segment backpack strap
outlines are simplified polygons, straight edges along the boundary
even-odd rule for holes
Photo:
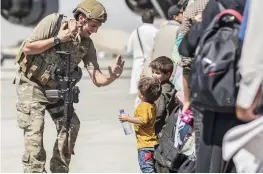
[[[142,53],[143,57],[144,56],[144,52],[142,44],[139,33],[139,28],[137,28],[137,34],[140,45]]]
[[[61,24],[62,20],[64,16],[63,14],[57,14],[59,15],[56,23],[56,27],[55,25],[53,36],[56,36],[58,34]]]
[[[59,14],[59,16],[57,20],[53,35],[53,37],[57,35],[60,29],[61,25],[64,15],[63,14]],[[55,46],[56,51],[60,51],[61,50],[60,45],[61,44],[59,44]]]

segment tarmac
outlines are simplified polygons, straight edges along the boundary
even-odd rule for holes
[[[74,106],[81,122],[81,126],[75,149],[75,154],[72,158],[70,166],[70,172],[77,173],[109,173],[113,172],[120,173],[136,173],[140,172],[137,157],[136,140],[134,134],[126,136],[118,119],[118,114],[120,109],[124,109],[128,113],[132,115],[135,96],[129,95],[129,89],[132,61],[126,58],[125,68],[121,77],[108,86],[99,88],[93,85],[86,71],[84,70],[84,76],[78,85],[81,91],[80,96],[80,102]],[[16,65],[14,65],[13,60],[6,60],[5,64],[1,69],[1,173],[19,173],[23,172],[21,160],[24,151],[23,132],[17,125],[16,116],[16,109],[15,107],[17,98],[15,86],[12,83],[16,70]],[[45,121],[44,144],[47,155],[46,171],[49,172],[49,161],[52,156],[52,152],[56,136],[56,131],[55,126],[48,114],[46,112]],[[103,72],[107,73],[107,66],[115,62],[113,58],[107,59],[100,59],[99,63]]]

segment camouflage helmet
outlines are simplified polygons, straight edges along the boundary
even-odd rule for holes
[[[96,0],[84,0],[73,10],[74,16],[77,20],[77,15],[78,17],[79,13],[83,13],[88,19],[92,19],[97,20],[101,22],[105,22],[107,19],[107,15],[105,7],[99,2]]]

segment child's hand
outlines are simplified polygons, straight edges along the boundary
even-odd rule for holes
[[[119,116],[119,120],[122,122],[128,121],[129,115],[127,115],[123,114]]]

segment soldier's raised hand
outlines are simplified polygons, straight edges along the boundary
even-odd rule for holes
[[[69,28],[68,30],[68,23],[63,23],[61,26],[57,36],[63,44],[63,42],[67,42],[71,40],[71,32]]]
[[[121,55],[118,55],[116,59],[115,64],[109,67],[108,67],[110,75],[112,76],[113,75],[118,78],[122,74],[124,65],[125,63],[125,61],[123,61]]]

